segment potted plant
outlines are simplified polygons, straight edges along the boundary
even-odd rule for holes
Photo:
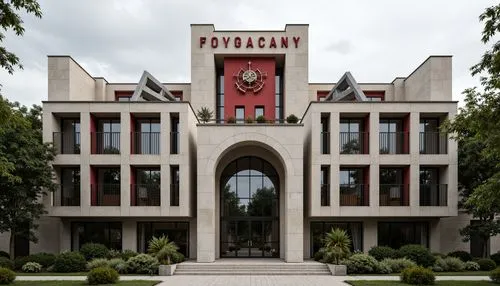
[[[227,118],[226,122],[229,124],[234,124],[236,123],[236,119],[233,117],[231,116]]]
[[[177,255],[178,248],[173,241],[170,241],[167,236],[162,235],[162,236],[158,238],[153,236],[149,243],[148,250],[149,254],[157,258],[160,263],[158,271],[160,276],[171,276],[175,272],[176,266],[174,259]],[[171,263],[174,262],[174,264]]]
[[[286,118],[286,122],[289,123],[294,124],[298,123],[299,120],[298,117],[293,114],[291,114]]]
[[[197,115],[201,122],[206,123],[207,123],[212,119],[213,115],[213,111],[206,107],[202,107],[201,109],[197,111]]]
[[[251,123],[249,124],[254,123],[254,119],[250,116],[248,116],[245,120],[246,123]]]
[[[346,265],[340,265],[341,259],[348,257],[350,253],[351,240],[348,234],[343,230],[338,228],[334,229],[332,227],[332,230],[326,234],[323,240],[324,246],[324,259],[328,264],[332,275],[339,276],[343,276],[347,275],[347,269]]]
[[[265,117],[266,116],[261,115],[257,117],[256,120],[258,123],[266,123],[267,121]]]

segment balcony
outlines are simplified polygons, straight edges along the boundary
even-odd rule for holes
[[[409,154],[409,136],[408,132],[379,132],[379,148],[380,154]]]
[[[409,206],[408,192],[410,186],[401,184],[381,184],[379,190],[380,195],[379,200],[380,198],[379,205],[382,206]]]
[[[132,154],[144,154],[155,155],[160,154],[160,132],[131,132],[131,147]]]
[[[180,136],[179,132],[170,132],[170,154],[178,154],[179,152]]]
[[[448,137],[446,133],[436,132],[420,132],[419,141],[420,150],[420,154],[447,154],[447,147]]]
[[[91,146],[92,154],[120,154],[120,132],[91,132]]]
[[[60,154],[80,154],[80,132],[53,132],[53,143],[57,153]]]
[[[135,199],[132,199],[132,206],[160,206],[160,184],[138,184],[131,186],[132,194],[135,195]]]
[[[321,206],[330,206],[330,185],[328,184],[322,184],[321,187],[321,195],[320,193],[321,199],[320,197],[321,202]]]
[[[330,132],[321,132],[320,137],[320,146],[321,154],[330,154]]]
[[[170,184],[170,206],[179,206],[179,184]]]
[[[340,154],[368,154],[369,148],[368,149],[369,132],[339,132],[339,138]]]
[[[92,195],[91,198],[91,206],[120,206],[120,184],[96,184],[91,186]]]
[[[72,184],[60,184],[54,194],[54,198],[53,205],[56,206],[80,206],[80,185]]]
[[[420,186],[420,206],[447,206],[447,184],[424,184]]]
[[[358,184],[340,184],[340,206],[369,206],[367,195],[366,197],[364,192],[368,190],[368,185]]]

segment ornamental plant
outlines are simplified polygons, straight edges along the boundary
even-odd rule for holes
[[[496,284],[500,284],[500,268],[496,268],[495,270],[491,271],[490,275],[489,276],[493,283],[494,282]]]
[[[157,258],[147,254],[138,254],[137,256],[130,258],[127,262],[130,273],[139,274],[147,274],[152,275],[157,273],[158,272],[159,262]]]
[[[53,271],[62,273],[77,272],[82,272],[86,270],[86,261],[84,256],[78,252],[64,252],[58,255],[57,254],[53,267]]]
[[[298,117],[293,114],[291,114],[286,118],[286,122],[289,123],[294,124],[298,123],[299,120]]]
[[[0,284],[7,285],[7,284],[11,284],[15,280],[16,276],[15,272],[9,269],[0,267]]]
[[[34,262],[27,262],[26,264],[22,266],[22,271],[26,273],[37,273],[41,272],[43,266],[38,263]]]
[[[368,254],[372,256],[379,261],[381,261],[387,258],[391,259],[399,257],[398,256],[398,254],[396,250],[390,247],[386,246],[373,246],[368,252]]]
[[[198,117],[202,123],[207,123],[212,119],[213,115],[213,111],[206,107],[202,107],[201,109],[197,111],[197,115]]]
[[[109,267],[99,267],[90,271],[88,275],[87,276],[87,280],[89,285],[110,284],[115,284],[119,279],[119,275],[117,271]]]
[[[265,116],[261,115],[257,117],[256,120],[258,123],[265,123],[267,122],[267,118],[266,120]]]
[[[402,271],[400,278],[403,283],[414,285],[434,285],[435,281],[435,275],[430,269],[419,266],[417,266],[415,267],[408,268]]]
[[[228,124],[232,124],[236,123],[236,119],[234,117],[230,116],[231,117],[228,117],[226,121]]]
[[[348,256],[350,253],[351,240],[349,236],[346,231],[338,228],[334,229],[332,227],[332,230],[326,234],[324,240],[323,238],[325,252],[325,256],[328,260],[337,265],[339,264],[340,260]]]
[[[105,258],[109,255],[109,250],[105,245],[97,243],[86,243],[85,245],[84,243],[80,249],[80,253],[84,256],[87,261],[97,258]]]
[[[172,261],[173,256],[177,253],[178,248],[174,242],[169,240],[167,236],[162,235],[162,236],[158,238],[153,236],[149,243],[148,249],[148,253],[157,258],[160,263],[163,264],[170,265]]]
[[[398,252],[400,257],[405,257],[413,261],[419,265],[425,267],[432,267],[436,259],[426,247],[419,245],[414,244],[412,245],[406,245],[400,248]]]
[[[249,116],[245,119],[245,123],[251,123],[249,124],[254,123],[254,119],[250,116]]]

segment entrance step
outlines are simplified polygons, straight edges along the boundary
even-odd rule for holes
[[[314,262],[296,263],[289,263],[281,262],[268,263],[264,262],[260,263],[239,263],[236,259],[234,263],[227,263],[229,262],[220,263],[216,262],[212,263],[205,263],[185,262],[177,265],[174,275],[331,275],[329,268],[324,264]]]

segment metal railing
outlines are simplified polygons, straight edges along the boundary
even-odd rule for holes
[[[59,184],[57,189],[54,193],[54,198],[53,205],[56,206],[80,206],[80,185],[78,184]]]
[[[320,196],[321,206],[330,206],[330,185],[328,184],[322,184],[321,187],[321,192]]]
[[[91,186],[91,206],[120,206],[120,184],[96,184]]]
[[[131,132],[131,146],[132,154],[160,154],[160,132]]]
[[[53,143],[57,153],[60,154],[80,154],[80,132],[53,132]]]
[[[179,206],[179,196],[180,192],[179,187],[180,189],[179,184],[170,184],[170,206]]]
[[[120,132],[91,132],[91,146],[92,154],[120,154]]]
[[[379,146],[380,154],[409,154],[409,132],[379,132]]]
[[[368,154],[369,148],[368,149],[369,144],[368,140],[369,140],[369,132],[339,132],[339,145],[341,154]]]
[[[420,132],[419,141],[420,150],[420,154],[447,154],[447,149],[448,137],[446,133],[436,132]]]
[[[369,196],[365,196],[365,190],[368,190],[368,185],[360,184],[340,184],[340,206],[369,206],[368,197]]]
[[[320,137],[320,146],[321,154],[330,154],[330,132],[321,132]]]
[[[180,136],[179,132],[170,132],[170,154],[179,154],[180,140]]]
[[[135,200],[132,200],[131,203],[132,206],[160,206],[160,184],[137,184],[135,185],[131,185],[131,190],[135,196]]]
[[[381,184],[379,187],[379,206],[409,206],[409,191],[408,185],[400,184]]]
[[[447,206],[447,184],[420,184],[420,206]]]

